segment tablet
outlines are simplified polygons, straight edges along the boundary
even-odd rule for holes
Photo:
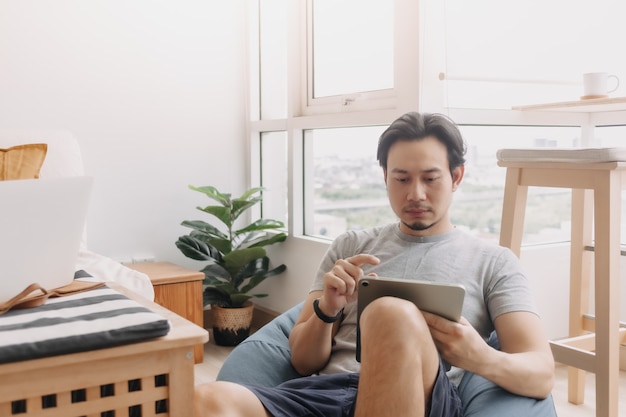
[[[359,279],[358,284],[357,323],[357,360],[360,361],[360,345],[359,320],[362,312],[368,304],[379,297],[390,296],[401,298],[411,301],[421,310],[441,316],[452,321],[458,322],[461,316],[465,293],[465,289],[461,284],[441,283],[428,281],[367,276]]]

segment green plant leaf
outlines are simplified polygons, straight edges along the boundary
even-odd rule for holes
[[[269,264],[269,259],[265,256],[251,261],[238,271],[234,279],[235,285],[240,288],[251,278],[255,275],[262,274],[267,272]]]
[[[244,268],[248,264],[256,259],[264,257],[266,253],[265,249],[259,247],[257,248],[246,248],[237,250],[223,256],[224,267],[228,270],[232,277],[236,277],[240,270]]]
[[[177,238],[176,245],[183,254],[188,257],[195,260],[213,260],[209,247],[203,242],[199,241],[188,235]]]
[[[200,192],[206,195],[210,198],[218,202],[224,206],[230,206],[230,199],[231,195],[222,193],[218,191],[215,187],[211,186],[205,186],[197,187],[190,185],[189,186],[190,189]]]
[[[271,219],[258,219],[258,220],[243,228],[236,231],[235,234],[238,235],[251,232],[267,230],[275,229],[284,228],[284,223],[280,221]]]
[[[189,236],[204,243],[215,251],[220,253],[219,256],[211,251],[213,257],[217,259],[221,259],[222,254],[228,254],[232,249],[231,244],[231,240],[227,238],[221,238],[210,236],[194,230],[189,235]]]
[[[205,235],[219,238],[224,239],[229,239],[229,236],[214,226],[204,221],[200,220],[186,220],[181,223],[182,226],[190,228]]]
[[[236,308],[242,307],[246,301],[247,301],[254,296],[252,295],[239,293],[237,294],[231,294],[230,299],[230,306]]]
[[[273,235],[268,235],[271,236],[267,239],[258,240],[251,243],[248,247],[252,248],[257,247],[261,247],[271,245],[286,240],[287,236],[285,233],[281,233]]]
[[[241,200],[245,200],[249,199],[249,197],[264,190],[264,187],[253,187],[243,193],[238,199]]]
[[[227,282],[231,281],[231,277],[229,273],[220,265],[216,263],[212,263],[205,266],[200,272],[202,272],[205,274],[205,278],[203,282],[204,285],[215,285],[221,282]]]
[[[234,219],[230,217],[232,216],[231,209],[230,207],[214,206],[207,206],[205,207],[197,207],[197,209],[214,216],[218,219],[225,225],[227,226],[230,231]]]
[[[262,272],[251,277],[247,284],[240,289],[241,292],[247,293],[250,291],[266,279],[280,274],[286,270],[286,265],[282,264],[277,267],[269,271]]]
[[[219,282],[219,283],[213,286],[213,287],[218,289],[230,295],[241,293],[240,292],[232,283],[228,282]]]
[[[216,245],[224,244],[229,245],[230,241],[228,240],[211,238],[201,233],[196,231],[192,231],[189,235],[186,235],[185,243],[192,245],[192,241],[196,248],[196,249],[201,251],[209,257],[209,259],[214,259],[218,263],[222,263],[222,252],[221,248],[216,247]],[[204,258],[200,260],[205,260]]]
[[[250,200],[240,200],[236,199],[232,201],[232,205],[231,214],[233,222],[243,213],[247,210],[261,201],[261,197]]]
[[[203,292],[203,305],[215,305],[227,307],[231,306],[230,295],[221,290],[213,287],[206,287]]]

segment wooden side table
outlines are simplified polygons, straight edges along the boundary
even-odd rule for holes
[[[0,365],[0,416],[12,416],[13,402],[24,403],[25,411],[19,417],[52,416],[98,416],[102,415],[189,416],[193,414],[194,365],[192,358],[192,346],[208,341],[208,332],[159,305],[151,302],[114,283],[106,283],[112,288],[168,319],[171,325],[170,332],[165,336],[146,341],[109,348],[8,363]]]
[[[202,272],[191,270],[169,262],[147,262],[132,264],[128,267],[148,275],[154,287],[156,303],[192,322],[203,328],[203,305],[202,282],[205,276]],[[203,362],[204,345],[195,345],[194,350],[195,363]]]

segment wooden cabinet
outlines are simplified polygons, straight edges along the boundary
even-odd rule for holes
[[[203,327],[203,307],[202,284],[204,277],[202,272],[191,270],[169,262],[147,262],[132,264],[128,266],[149,276],[154,287],[156,303],[200,326]],[[194,363],[201,363],[203,359],[204,345],[198,345],[194,347]]]

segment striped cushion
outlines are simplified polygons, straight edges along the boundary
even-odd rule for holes
[[[0,363],[4,363],[111,347],[140,341],[165,335],[169,332],[170,324],[166,319],[109,287],[104,287],[64,297],[49,299],[46,304],[35,308],[10,311],[0,317]]]

